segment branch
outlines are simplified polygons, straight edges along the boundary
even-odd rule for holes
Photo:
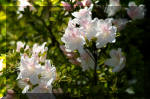
[[[97,65],[97,50],[95,42],[94,42],[93,55],[95,59],[95,63],[94,72],[94,84],[97,85],[97,71],[96,73]]]

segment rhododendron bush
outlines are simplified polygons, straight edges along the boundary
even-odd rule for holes
[[[145,51],[144,40],[147,40],[150,35],[147,31],[149,31],[149,17],[147,16],[148,10],[143,0],[134,0],[132,1],[128,0],[124,1],[118,0],[58,0],[12,0],[0,2],[0,13],[1,17],[0,30],[1,31],[0,38],[0,61],[0,84],[0,98],[9,99],[45,99],[78,98],[97,99],[101,98],[104,99],[107,97],[111,99],[118,98],[131,97],[140,99],[147,95],[144,91],[144,83],[148,87],[149,79],[146,83],[143,79],[148,77],[148,69],[145,71],[146,66],[150,64],[147,57],[143,58],[147,55],[148,50]],[[144,62],[146,59],[146,65]]]

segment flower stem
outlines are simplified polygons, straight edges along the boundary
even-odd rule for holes
[[[94,44],[94,48],[93,51],[94,49],[93,55],[95,59],[94,74],[94,84],[97,85],[97,71],[96,73],[97,65],[97,51],[96,44]]]

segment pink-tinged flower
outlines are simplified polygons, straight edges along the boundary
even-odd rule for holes
[[[66,49],[64,45],[61,45],[60,48],[67,57],[67,58],[71,59],[76,57],[78,55],[74,52],[71,52]]]
[[[77,56],[77,53],[68,51],[63,44],[62,46],[61,44],[60,48],[67,57],[68,59],[69,57],[69,62],[75,65],[80,65],[80,61],[79,63]]]
[[[79,19],[79,20],[84,18],[92,20],[91,19],[91,9],[87,7],[83,8],[85,9],[81,9],[77,12],[73,12],[72,14],[75,18]]]
[[[41,66],[38,62],[35,57],[32,57],[30,58],[27,56],[22,55],[21,57],[21,61],[19,69],[20,71],[20,73],[17,79],[22,79],[29,78],[31,83],[33,84],[37,84],[39,80],[38,75],[40,74],[41,70]]]
[[[96,35],[97,39],[96,44],[97,48],[102,48],[103,47],[108,43],[114,43],[115,41],[116,34],[117,28],[114,26],[112,26],[112,19],[109,19],[103,20],[102,19],[98,21],[97,26],[97,34]]]
[[[68,11],[72,10],[72,6],[67,2],[61,1],[62,4],[66,11]]]
[[[111,58],[106,60],[105,62],[105,66],[106,65],[113,67],[112,73],[113,72],[118,72],[122,70],[125,66],[126,59],[125,58],[122,54],[121,49],[122,48],[118,48],[118,50],[114,50],[114,49],[110,51],[110,54]]]
[[[80,55],[79,60],[81,64],[82,69],[83,71],[91,69],[94,69],[95,63],[94,58],[92,54],[89,50],[85,50],[81,52],[80,51]]]
[[[38,61],[43,62],[44,62],[47,56],[46,52],[47,52],[48,49],[49,48],[45,47],[46,43],[45,41],[42,45],[34,44],[32,50],[32,57],[35,57]],[[40,53],[40,58],[39,56]]]
[[[128,22],[128,20],[127,19],[123,19],[119,18],[120,19],[115,19],[113,20],[113,24],[117,27],[118,31],[119,31],[125,28],[125,27]]]
[[[92,1],[90,0],[84,0],[82,1],[83,5],[84,6],[88,6],[89,7],[92,3]]]
[[[130,18],[134,20],[135,19],[140,19],[144,18],[145,13],[145,9],[143,4],[142,4],[138,6],[134,3],[136,2],[129,2],[128,6],[130,7],[128,8],[127,9],[127,13],[130,17]]]
[[[87,8],[82,9],[78,12],[75,12],[71,14],[75,17],[74,22],[75,23],[79,24],[80,26],[80,31],[84,31],[82,33],[83,37],[85,37],[89,40],[91,40],[94,36],[95,38],[96,32],[96,28],[98,19],[96,18],[93,20],[92,21],[91,10],[90,9],[86,7]]]
[[[45,67],[44,65],[42,69],[43,69],[41,72],[41,80],[43,81],[47,81],[47,82],[46,86],[49,87],[47,86],[51,86],[52,82],[56,79],[56,69],[50,62],[50,60],[46,60],[45,63]]]
[[[68,26],[66,30],[65,29],[65,33],[61,39],[65,44],[66,49],[70,50],[71,51],[78,50],[82,49],[85,43],[85,40],[83,36],[82,35],[82,31],[81,31],[77,28],[74,27],[73,22],[71,19],[68,24]]]
[[[49,48],[45,47],[46,43],[45,41],[43,44],[39,46],[38,44],[34,44],[33,47],[33,51],[32,49],[33,54],[37,54],[41,53],[42,54],[48,50],[48,49]]]
[[[41,54],[44,54],[46,53],[48,49],[45,46],[46,42],[41,45],[35,44],[31,50],[32,52],[30,58],[26,53],[22,54],[21,53],[21,57],[20,66],[18,68],[20,72],[19,73],[18,78],[16,79],[20,81],[18,83],[20,88],[24,88],[23,89],[22,93],[30,93],[35,92],[35,93],[40,91],[41,92],[52,92],[50,91],[49,91],[51,87],[52,89],[52,83],[56,78],[56,69],[52,64],[51,66],[50,60],[46,60],[46,55],[43,56]],[[34,88],[33,86],[37,84],[38,86]],[[41,65],[41,62],[46,63],[43,65]],[[32,89],[37,89],[38,87],[38,90],[34,90]],[[28,90],[31,89],[33,90]],[[38,53],[42,53],[40,54]],[[30,52],[30,49],[29,50]]]
[[[94,20],[86,20],[84,19],[80,21],[81,27],[82,28],[85,34],[84,34],[85,36],[84,37],[86,37],[89,41],[94,37],[96,36],[97,30],[96,30],[96,27],[97,27],[97,22],[98,22],[98,19],[96,18]],[[83,28],[82,27],[83,27]]]
[[[16,52],[20,52],[20,50],[22,47],[23,49],[25,45],[26,44],[20,41],[17,42],[17,47]]]
[[[81,62],[79,58],[75,58],[77,59],[74,58],[73,59],[69,59],[69,62],[75,65],[81,65]]]
[[[108,16],[112,16],[116,14],[116,12],[117,12],[121,9],[120,0],[109,0],[109,4],[106,8],[106,14],[107,12]]]

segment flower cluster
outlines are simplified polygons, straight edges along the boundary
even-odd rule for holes
[[[95,64],[93,56],[90,51],[84,49],[84,45],[86,44],[86,40],[90,41],[94,38],[96,38],[96,46],[97,48],[101,48],[107,45],[107,43],[113,43],[117,40],[115,40],[117,29],[117,27],[112,25],[113,20],[112,18],[104,19],[106,20],[96,18],[92,19],[92,14],[91,12],[92,8],[90,7],[86,7],[83,9],[81,9],[77,12],[72,13],[72,14],[75,18],[74,19],[70,19],[69,24],[68,22],[68,27],[66,28],[65,33],[61,39],[65,44],[65,47],[66,51],[71,52],[75,51],[76,49],[80,53],[80,57],[74,62],[76,63],[80,62],[83,69],[84,70],[88,70],[86,69],[92,68],[93,69]]]
[[[146,9],[145,11],[145,6],[142,4],[138,6],[136,5],[134,1],[130,1],[132,2],[129,2],[128,7],[129,5],[129,8],[125,8],[127,11],[127,13],[131,19],[135,20],[136,19],[140,19],[144,18],[145,13]],[[114,16],[121,8],[120,0],[109,0],[109,2],[108,6],[107,6],[105,11],[108,15],[108,17]]]
[[[143,4],[142,4],[138,6],[134,3],[136,2],[129,2],[129,5],[128,3],[129,8],[127,8],[127,13],[130,17],[131,19],[135,20],[136,19],[140,19],[144,18],[145,12],[146,11]]]
[[[145,13],[146,9],[145,11],[145,6],[142,4],[141,4],[138,6],[136,5],[134,1],[129,2],[128,6],[130,7],[126,8],[123,8],[120,3],[120,0],[109,0],[109,3],[107,7],[106,5],[105,12],[107,13],[108,17],[113,17],[118,12],[122,9],[127,11],[128,16],[133,20],[140,19],[144,18]],[[117,18],[119,19],[115,19],[114,18],[113,23],[118,29],[118,31],[122,31],[120,30],[124,29],[125,25],[129,22],[133,22],[130,20],[128,20],[124,18]]]
[[[18,68],[20,72],[19,73],[17,80],[19,80],[18,83],[20,88],[24,88],[23,89],[22,93],[52,93],[52,83],[56,78],[56,68],[51,64],[50,60],[46,59],[46,53],[48,49],[46,46],[45,48],[46,42],[41,45],[35,44],[34,43],[32,50],[31,50],[27,44],[25,48],[26,50],[24,53],[21,53],[21,57],[20,66]],[[20,43],[22,42],[18,43],[17,44],[17,48],[23,47],[24,49],[24,46],[20,46],[21,44],[24,45],[24,43]],[[29,55],[26,53],[25,52],[28,51],[28,50],[32,52],[31,55]],[[17,50],[18,52],[18,49]]]
[[[90,68],[93,69],[95,65],[95,58],[91,52],[87,49],[85,49],[85,44],[87,48],[87,41],[89,42],[92,40],[96,42],[96,49],[105,47],[108,43],[115,43],[116,41],[116,32],[122,30],[128,22],[133,22],[123,18],[114,19],[112,18],[100,19],[96,18],[92,19],[92,10],[93,6],[87,6],[87,4],[84,8],[79,10],[80,11],[74,12],[72,13],[73,19],[70,19],[67,27],[65,31],[65,33],[61,39],[64,44],[65,42],[65,46],[62,47],[64,48],[61,48],[64,53],[69,59],[70,62],[77,65],[81,65],[83,71],[90,69]],[[121,54],[121,50],[120,47],[117,51],[115,50],[110,51],[110,56],[113,58],[106,60],[105,65],[112,66],[114,66],[113,72],[117,72],[121,70],[125,65],[125,61],[126,61],[125,57]],[[142,6],[142,4],[138,6],[134,3],[136,2],[129,2],[129,8],[126,8],[123,10],[127,10],[127,13],[131,19],[135,20],[136,19],[141,19],[143,18],[145,14],[145,9],[143,4]],[[120,0],[109,0],[109,4],[106,8],[105,11],[108,15],[108,17],[111,17],[115,15],[121,8]],[[80,56],[78,58],[74,51],[76,50],[79,52]],[[85,5],[88,2],[90,2],[89,4],[91,4],[91,3],[90,0],[84,0],[86,1]]]
[[[115,41],[116,33],[117,29],[116,27],[112,25],[112,19],[110,18],[104,20],[102,19],[94,18],[92,21],[91,9],[86,7],[87,8],[82,9],[78,12],[75,12],[71,14],[75,17],[74,19],[70,19],[69,24],[68,22],[68,27],[66,28],[65,33],[61,39],[65,43],[65,47],[70,50],[72,51],[77,50],[80,52],[82,51],[83,47],[86,42],[85,41],[86,37],[89,41],[93,38],[96,37],[97,39],[96,44],[97,48],[101,48],[108,43],[114,43]],[[79,25],[79,27],[75,26],[78,25]]]

